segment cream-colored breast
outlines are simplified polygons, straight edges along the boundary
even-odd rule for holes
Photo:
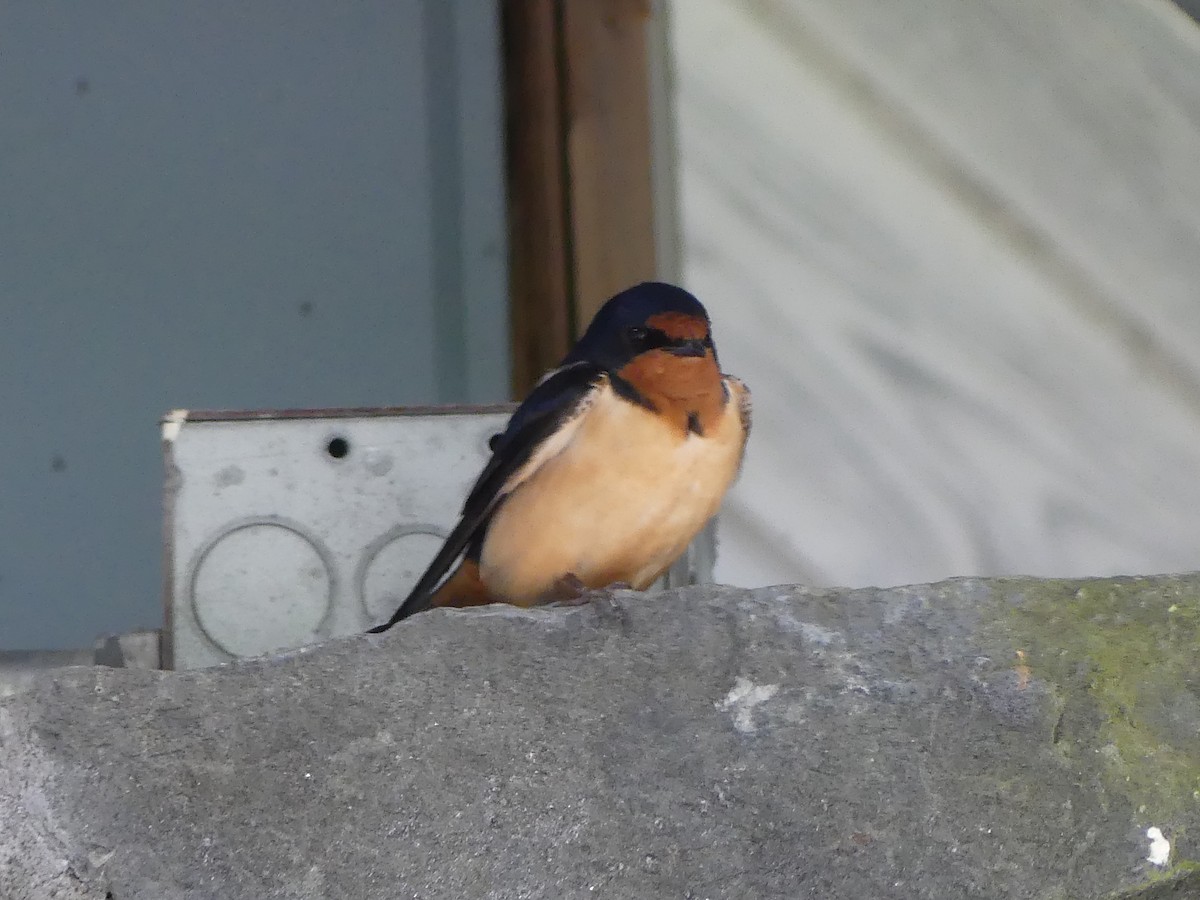
[[[638,588],[648,587],[681,553],[718,508],[739,467],[745,436],[740,409],[744,388],[730,380],[731,394],[715,424],[701,435],[675,427],[648,410],[617,396],[606,383],[598,390],[595,399],[572,426],[572,436],[556,454],[540,463],[506,499],[491,522],[481,555],[481,577],[491,591],[511,602],[526,605],[537,602],[561,576],[571,573],[592,588],[623,580]]]

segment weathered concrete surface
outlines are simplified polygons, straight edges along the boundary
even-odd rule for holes
[[[867,898],[1200,896],[1200,771],[1200,576],[1080,582],[962,580],[924,587],[838,592],[697,588],[651,597],[623,593],[575,608],[429,613],[380,638],[350,638],[285,656],[182,674],[78,668],[0,704],[0,898],[151,898],[774,897]],[[1149,861],[1152,827],[1171,845],[1163,867]]]

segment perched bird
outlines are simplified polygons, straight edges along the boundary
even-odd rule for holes
[[[670,284],[648,282],[632,287],[608,300],[559,367],[544,375],[513,414],[504,431],[491,438],[492,455],[467,497],[458,523],[424,574],[388,622],[370,630],[380,633],[406,617],[435,606],[469,606],[497,602],[526,606],[579,596],[583,591],[623,582],[636,589],[646,589],[667,570],[718,509],[738,471],[750,425],[750,393],[742,382],[720,371],[705,308],[691,293]]]

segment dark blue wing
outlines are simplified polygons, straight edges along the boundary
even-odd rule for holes
[[[375,633],[385,631],[398,621],[429,608],[434,592],[463,552],[478,555],[490,518],[503,496],[501,492],[514,474],[521,469],[541,444],[575,413],[604,373],[599,366],[580,362],[557,369],[543,378],[512,415],[504,431],[493,437],[490,443],[492,454],[465,501],[459,521],[426,571],[388,622],[369,630]]]

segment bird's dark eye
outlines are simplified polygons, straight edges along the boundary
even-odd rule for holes
[[[641,326],[631,326],[626,329],[627,337],[632,345],[639,346],[645,343],[649,335],[649,330]]]

